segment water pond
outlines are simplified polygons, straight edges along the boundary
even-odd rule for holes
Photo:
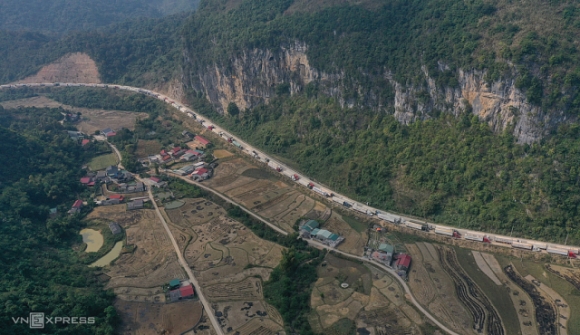
[[[83,242],[87,244],[87,248],[86,248],[85,252],[96,252],[103,246],[104,240],[103,236],[102,235],[99,231],[92,229],[83,229],[79,232],[82,236]]]
[[[114,260],[119,257],[120,254],[122,250],[123,245],[123,241],[118,241],[110,251],[100,259],[89,265],[89,267],[103,267],[108,265]]]

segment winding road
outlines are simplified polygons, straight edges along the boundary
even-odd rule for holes
[[[185,260],[177,243],[167,223],[154,199],[151,187],[148,187],[148,192],[149,198],[154,207],[157,214],[170,239],[176,253],[178,257],[178,261],[187,273],[189,279],[193,285],[200,300],[212,324],[218,335],[225,335],[218,320],[217,319],[209,302],[205,297],[198,282],[186,261]],[[111,143],[107,142],[113,150],[121,163],[122,156],[119,150]],[[144,182],[139,176],[135,175],[134,177],[141,182]],[[119,162],[118,167],[123,168],[122,164]]]
[[[50,86],[73,87],[80,86],[127,90],[137,93],[148,95],[170,104],[183,113],[195,118],[195,112],[187,107],[162,94],[150,90],[134,87],[109,84],[63,83],[29,83],[25,84],[0,85],[0,89],[6,89],[28,87]],[[211,123],[214,127],[213,131],[225,138],[230,138],[241,144],[243,152],[263,162],[268,162],[269,166],[274,168],[278,166],[282,168],[281,173],[290,178],[298,175],[297,183],[306,186],[310,183],[310,179],[257,149],[215,124],[204,115],[205,123]],[[219,335],[223,335],[223,331],[213,313],[210,304],[205,298],[196,279],[185,261],[175,240],[167,224],[155,202],[150,189],[149,196],[163,225],[171,240],[180,262],[186,271],[191,281],[194,285],[213,325]],[[418,303],[404,280],[397,275],[392,269],[363,257],[346,253],[338,250],[332,249],[336,252],[371,264],[382,269],[395,277],[404,288],[408,299],[428,318],[440,328],[449,334],[458,335],[440,322]],[[201,184],[184,177],[178,177],[205,190],[213,193],[225,200],[236,205],[253,217],[259,220],[278,232],[284,235],[288,233],[223,195]],[[325,192],[334,193],[335,197],[353,204],[359,208],[372,213],[376,213],[377,209],[367,206],[335,192],[317,182],[316,184]],[[453,228],[462,234],[487,234],[484,232],[455,228],[449,226],[437,225],[441,227]],[[321,249],[330,249],[325,245],[311,240],[307,240],[311,246]],[[578,247],[550,243],[550,247],[570,250],[570,248],[578,249]],[[405,220],[410,218],[396,214],[387,213],[383,211],[383,213],[400,217]],[[547,244],[544,242],[526,239],[530,243]],[[112,147],[121,161],[121,153],[113,146]],[[493,234],[498,237],[510,238],[510,237]]]

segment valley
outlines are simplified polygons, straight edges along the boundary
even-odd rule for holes
[[[524,306],[535,306],[549,312],[549,305],[541,305],[541,299],[557,300],[567,307],[570,302],[563,303],[563,297],[549,298],[528,298],[526,294],[536,295],[524,281],[534,281],[513,275],[508,265],[500,265],[491,255],[472,252],[479,268],[494,283],[501,282],[513,302],[513,307],[502,306],[503,313],[518,315],[519,322],[504,325],[498,311],[492,306],[499,301],[473,270],[459,270],[467,264],[458,260],[453,249],[440,244],[403,242],[413,236],[435,240],[439,243],[456,244],[460,241],[434,234],[415,232],[401,240],[404,235],[387,235],[386,240],[365,227],[385,227],[399,234],[413,232],[408,228],[391,224],[362,212],[346,213],[344,207],[299,185],[308,185],[303,175],[293,183],[286,178],[299,174],[256,150],[240,139],[235,139],[245,147],[242,151],[222,148],[216,151],[221,158],[212,178],[198,186],[212,189],[285,234],[292,233],[299,219],[318,220],[324,227],[347,238],[335,250],[363,259],[370,264],[375,263],[363,250],[368,235],[392,243],[399,251],[408,253],[413,259],[408,285],[417,300],[416,307],[422,306],[449,327],[462,334],[474,329],[485,329],[486,334],[504,334],[507,328],[526,334],[535,327],[534,310]],[[183,198],[178,201],[168,199],[163,213],[180,250],[199,282],[224,333],[234,332],[239,329],[248,334],[269,329],[274,334],[282,329],[283,319],[261,298],[261,283],[249,279],[256,275],[267,282],[270,271],[280,262],[280,249],[242,233],[247,228],[224,217],[225,211],[210,201],[198,198]],[[389,277],[371,265],[364,269],[348,262],[334,268],[337,259],[329,254],[319,271],[319,278],[312,288],[311,304],[313,311],[309,321],[313,328],[326,332],[340,332],[343,327],[354,327],[379,334],[391,325],[376,320],[398,320],[408,327],[415,323],[418,335],[430,326],[418,321],[417,313],[405,300],[398,300],[404,295],[398,286],[383,286]],[[143,303],[160,304],[165,298],[150,289],[174,278],[185,277],[176,260],[170,261],[173,252],[169,246],[167,256],[160,258],[151,254],[152,263],[133,252],[120,257],[105,275],[110,278],[107,285],[115,290],[119,300],[117,307],[125,311],[126,327],[140,327],[132,309],[147,308]],[[132,229],[124,220],[125,207],[114,207],[100,207],[92,216],[120,222],[127,231],[127,244],[135,244]],[[541,330],[563,335],[570,324],[552,319],[552,324],[538,324]],[[492,243],[486,249],[533,260],[532,252],[517,251],[509,252],[499,243]],[[218,127],[209,132],[198,123],[193,123],[191,130],[219,141],[224,130]],[[157,277],[145,267],[130,265],[134,261],[163,265],[165,277]],[[354,296],[336,295],[341,292],[336,278],[355,288],[343,291]],[[131,268],[138,270],[137,285],[124,278]],[[455,302],[444,306],[436,304],[441,299],[433,296],[433,291]],[[358,269],[359,275],[340,274],[350,266]],[[566,321],[571,316],[553,307],[552,315],[563,315]],[[154,240],[166,244],[162,229]],[[146,247],[136,245],[135,251],[150,254]],[[267,158],[271,166],[284,168],[281,174],[264,162]],[[164,329],[174,321],[160,321],[159,326]],[[461,246],[470,248],[478,243],[464,241]],[[160,225],[152,222],[147,231],[159,229]],[[236,307],[245,312],[245,319],[240,319]],[[332,198],[351,200],[333,192]],[[519,299],[515,294],[519,287],[524,289]],[[369,278],[379,279],[371,288]],[[153,311],[165,315],[158,305]],[[148,211],[141,209],[138,221]],[[175,271],[166,271],[173,261]],[[341,303],[338,315],[332,313],[337,307]],[[137,211],[129,216],[135,221]],[[149,220],[157,221],[153,212]],[[578,320],[572,318],[572,329]],[[242,306],[233,302],[243,300]],[[315,247],[323,246],[313,241]]]

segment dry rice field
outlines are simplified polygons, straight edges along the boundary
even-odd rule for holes
[[[293,232],[293,226],[298,219],[312,213],[316,206],[324,206],[300,192],[292,185],[282,181],[277,181],[268,172],[260,170],[240,158],[235,158],[222,163],[216,168],[213,178],[206,182],[208,186],[226,195],[247,208],[266,218],[271,222],[288,232]]]
[[[420,304],[424,306],[440,320],[453,330],[461,334],[477,334],[473,329],[473,320],[457,297],[455,292],[455,288],[452,280],[441,266],[437,252],[432,244],[428,243],[418,242],[414,244],[406,244],[405,246],[413,259],[413,264],[409,275],[409,279],[408,283],[411,290]]]
[[[181,334],[196,327],[201,327],[208,335],[212,333],[210,324],[202,314],[202,306],[198,301],[187,300],[166,304],[162,285],[175,278],[186,279],[186,275],[178,264],[175,252],[154,210],[126,211],[125,205],[96,207],[89,215],[88,219],[99,218],[118,222],[124,229],[126,233],[126,245],[135,246],[133,253],[123,253],[114,263],[104,270],[109,279],[105,288],[113,290],[117,297],[114,305],[121,316],[120,334],[132,335],[151,334]]]
[[[178,208],[163,210],[172,225],[171,229],[183,252],[185,259],[191,267],[213,309],[225,333],[274,335],[282,329],[283,321],[278,312],[264,301],[262,286],[263,281],[268,280],[272,270],[281,260],[282,246],[260,239],[243,225],[227,217],[223,208],[203,198],[195,199],[180,199],[186,203]]]
[[[127,335],[144,335],[173,334],[178,335],[195,328],[204,328],[212,325],[203,315],[203,308],[200,302],[191,300],[168,304],[163,304],[147,302],[129,302],[121,299],[117,299],[114,304],[122,320],[118,334]]]
[[[407,305],[404,292],[398,282],[378,269],[339,258],[328,253],[325,260],[318,269],[319,278],[314,285],[311,297],[311,304],[313,311],[309,320],[315,332],[326,334],[333,334],[335,326],[341,324],[342,320],[347,319],[353,321],[360,334],[422,334],[420,327],[423,323],[422,318],[412,306]],[[343,288],[339,285],[344,282],[349,283],[349,288]]]

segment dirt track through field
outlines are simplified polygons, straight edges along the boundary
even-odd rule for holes
[[[485,260],[480,252],[476,251],[472,251],[473,256],[476,262],[476,263],[482,272],[488,276],[495,284],[499,286],[502,284]]]

